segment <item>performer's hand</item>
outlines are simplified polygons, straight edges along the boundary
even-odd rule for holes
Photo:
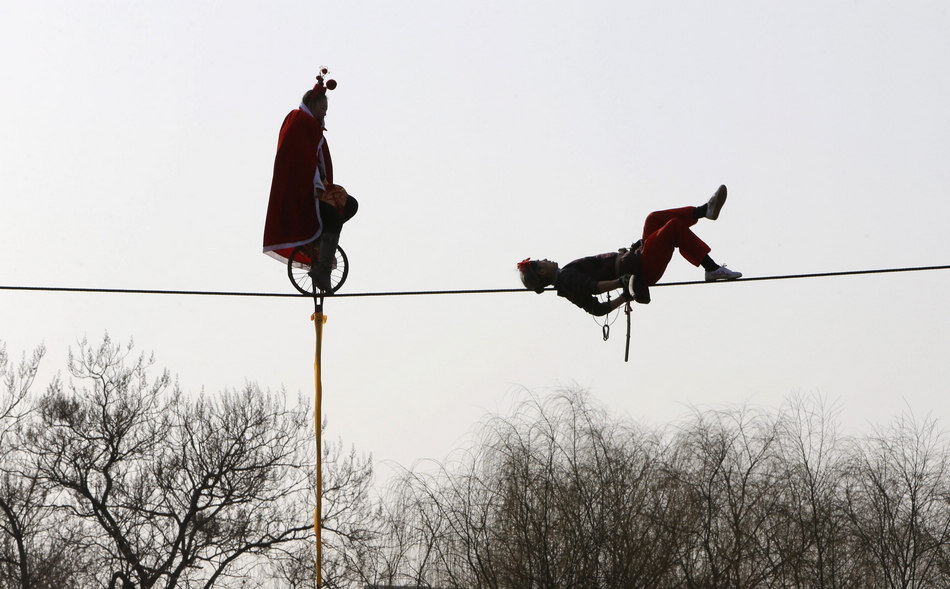
[[[314,186],[314,196],[319,199],[323,193],[327,190],[327,187],[325,181],[321,179],[320,181],[315,181]]]
[[[622,296],[625,301],[630,301],[634,299],[634,296],[630,289],[632,275],[628,274],[624,274],[619,279],[622,292]]]

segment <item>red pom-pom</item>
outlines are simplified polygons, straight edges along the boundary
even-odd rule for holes
[[[334,90],[337,86],[337,82],[333,79],[327,80],[326,87],[329,90]]]

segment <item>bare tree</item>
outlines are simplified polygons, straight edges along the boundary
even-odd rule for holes
[[[902,415],[888,428],[867,439],[855,450],[845,492],[847,511],[857,536],[866,552],[864,562],[875,571],[882,587],[908,589],[948,587],[950,579],[944,566],[950,541],[950,489],[948,451],[943,436],[936,428],[936,421],[929,419],[919,422],[910,415]]]
[[[683,492],[681,500],[689,511],[684,521],[687,535],[680,556],[680,567],[686,587],[729,587],[740,588],[764,586],[784,564],[786,555],[776,549],[773,540],[783,527],[781,503],[778,431],[774,421],[746,410],[703,412],[681,431],[674,443],[676,462],[669,467],[677,473]]]
[[[840,436],[837,429],[837,410],[828,404],[827,399],[816,396],[808,398],[797,395],[791,397],[781,418],[784,471],[784,503],[788,513],[788,526],[784,534],[784,551],[788,557],[788,566],[781,574],[789,586],[822,589],[864,588],[868,586],[865,567],[861,561],[845,508],[844,494],[850,450],[855,447],[852,440]]]
[[[532,587],[656,587],[670,582],[674,569],[672,527],[664,525],[664,515],[672,506],[659,460],[663,450],[658,438],[612,423],[602,411],[593,410],[582,393],[573,390],[545,401],[535,398],[521,406],[513,417],[495,417],[486,423],[479,442],[433,474],[407,473],[400,482],[402,511],[414,514],[403,522],[412,530],[403,536],[416,541],[415,551],[400,543],[400,555],[418,584],[483,588]]]
[[[23,360],[18,370],[11,368],[5,344],[0,343],[0,377],[3,387],[0,391],[0,453],[0,525],[0,573],[0,587],[32,587],[35,568],[30,561],[29,547],[30,525],[26,520],[32,507],[43,502],[36,500],[29,484],[21,480],[19,472],[13,464],[17,457],[15,437],[18,437],[20,426],[28,412],[26,399],[44,352],[42,348],[37,349],[31,361]]]
[[[931,420],[921,424],[905,418],[873,438],[854,440],[838,436],[834,413],[822,403],[796,398],[775,415],[740,409],[698,412],[668,438],[642,430],[590,407],[587,397],[575,391],[544,400],[534,397],[509,416],[488,418],[477,441],[434,468],[404,472],[388,497],[367,578],[384,585],[406,584],[477,589],[588,587],[650,587],[758,589],[852,589],[950,587],[950,475],[946,442]]]
[[[368,573],[379,559],[375,548],[380,535],[380,506],[372,497],[373,471],[371,456],[359,455],[352,446],[346,453],[342,441],[323,442],[323,475],[321,537],[322,545],[322,586],[330,589],[367,585],[373,577]],[[274,575],[285,586],[293,589],[314,588],[316,573],[316,541],[311,513],[311,526],[305,536],[276,550],[270,558],[273,563]],[[308,481],[308,499],[315,505],[315,472],[311,465]],[[312,437],[314,430],[310,426],[308,435]],[[327,429],[325,420],[322,426],[325,435]]]
[[[188,400],[165,372],[150,375],[152,360],[140,355],[132,360],[132,348],[115,345],[107,336],[98,348],[83,341],[69,360],[70,385],[55,380],[39,403],[40,415],[29,436],[29,449],[41,482],[65,492],[61,502],[75,518],[100,531],[88,549],[98,561],[103,579],[119,574],[140,587],[212,586],[227,577],[243,575],[258,564],[257,556],[302,537],[311,529],[307,492],[307,472],[300,469],[307,446],[307,410],[286,408],[283,398],[267,395],[250,383],[240,391],[228,391],[212,399],[204,395]]]
[[[16,435],[19,427],[29,412],[29,404],[27,398],[36,376],[40,364],[45,353],[45,347],[41,346],[36,349],[30,359],[24,357],[17,368],[11,367],[9,357],[5,343],[0,342],[0,385],[2,389],[0,399],[0,457],[5,457],[12,451],[14,446],[10,442],[10,438]]]
[[[81,555],[76,554],[72,547],[80,545],[79,530],[51,505],[49,490],[43,486],[29,467],[27,454],[22,450],[23,431],[31,412],[29,393],[45,351],[45,347],[39,346],[29,358],[24,357],[16,368],[11,367],[5,345],[0,343],[0,451],[0,589],[22,589],[73,586],[84,582],[86,567]]]
[[[868,439],[848,439],[838,436],[834,412],[821,403],[795,398],[776,416],[742,409],[698,412],[670,434],[638,427],[592,406],[586,393],[574,390],[545,398],[533,396],[511,415],[487,418],[476,441],[445,461],[401,473],[382,502],[373,495],[372,460],[339,442],[323,444],[323,585],[335,589],[376,585],[410,585],[469,589],[647,587],[758,589],[934,588],[950,586],[950,451],[935,422],[903,416]],[[57,377],[40,397],[28,394],[44,351],[12,368],[3,346],[0,352],[0,588],[114,587],[310,586],[314,585],[314,431],[308,402],[265,393],[252,384],[213,396],[184,394],[166,371],[153,370],[153,360],[106,339],[96,347],[83,341],[69,359],[67,381]]]

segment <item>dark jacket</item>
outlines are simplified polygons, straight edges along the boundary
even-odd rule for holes
[[[609,312],[609,306],[596,298],[598,282],[618,279],[621,275],[634,274],[634,296],[637,303],[646,304],[651,301],[647,284],[641,278],[641,262],[642,240],[633,244],[629,250],[623,250],[586,257],[575,260],[564,266],[560,271],[554,286],[558,295],[567,299],[592,315],[601,316]]]

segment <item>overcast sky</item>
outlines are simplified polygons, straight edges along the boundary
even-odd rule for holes
[[[352,268],[343,293],[519,287],[515,263],[527,256],[567,261],[629,245],[652,210],[703,203],[720,183],[729,186],[729,200],[719,220],[695,226],[715,257],[748,277],[949,264],[946,219],[950,212],[950,4],[938,1],[501,1],[144,2],[41,0],[0,4],[1,69],[0,285],[16,285],[292,293],[284,268],[260,251],[278,128],[323,65],[338,82],[326,121],[337,180],[361,201],[360,213],[342,232]],[[374,455],[382,467],[444,456],[462,445],[487,412],[504,411],[525,394],[578,385],[614,414],[660,428],[677,422],[694,407],[753,406],[776,411],[792,394],[822,395],[840,409],[845,428],[861,433],[907,409],[946,422],[950,408],[950,271],[656,288],[650,306],[634,305],[630,363],[623,363],[624,317],[617,316],[607,343],[593,318],[551,293],[329,299],[322,371],[329,435]],[[37,391],[64,367],[67,349],[83,336],[135,342],[178,376],[184,390],[211,394],[252,381],[266,389],[313,395],[314,332],[308,299],[127,295],[0,291],[0,338],[15,357],[43,343],[49,350]],[[702,273],[676,255],[663,282],[701,279]]]

